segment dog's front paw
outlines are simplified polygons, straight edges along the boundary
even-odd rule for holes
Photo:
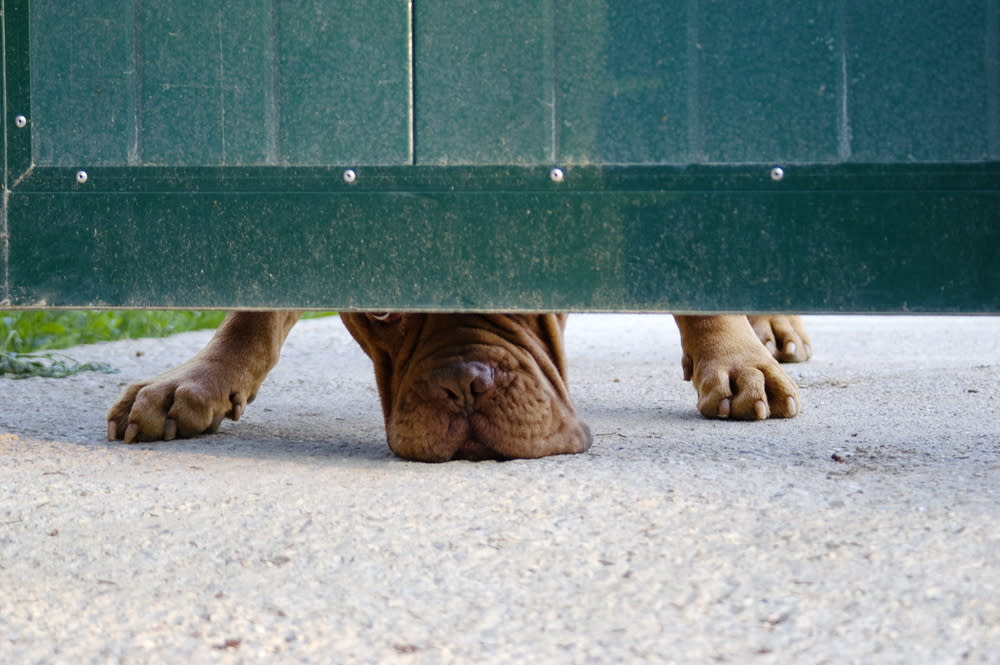
[[[207,346],[189,361],[150,380],[129,385],[107,415],[107,438],[112,441],[122,439],[127,443],[192,437],[217,430],[224,418],[238,420],[254,397],[267,374],[277,361],[280,347],[300,313],[292,311],[271,311],[267,312],[234,312],[225,319]]]
[[[240,385],[239,374],[224,366],[192,360],[149,381],[130,384],[109,411],[107,437],[109,441],[122,440],[127,443],[186,438],[217,431],[223,419],[239,420],[247,405],[254,397],[255,387]]]
[[[780,366],[777,361],[758,339],[745,317],[711,316],[707,317],[677,317],[682,336],[684,378],[693,382],[698,394],[698,409],[705,417],[761,420],[770,417],[793,418],[801,409],[796,385]]]

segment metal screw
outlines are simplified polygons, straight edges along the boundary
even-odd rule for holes
[[[21,128],[25,128],[28,122],[27,118],[23,115],[17,115],[15,118],[15,123],[16,127]]]
[[[76,181],[78,184],[82,184],[86,183],[88,179],[88,175],[86,171],[81,170],[76,173]]]
[[[771,169],[770,174],[771,179],[776,182],[783,180],[785,174],[783,168],[776,166]]]
[[[344,171],[342,176],[345,183],[349,184],[353,184],[357,180],[357,176],[356,172],[352,169],[348,169]]]
[[[553,168],[550,172],[550,178],[553,182],[558,183],[562,182],[565,177],[563,170],[559,168]]]

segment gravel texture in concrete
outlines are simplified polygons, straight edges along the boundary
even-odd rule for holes
[[[1000,663],[1000,318],[807,317],[816,356],[807,364],[786,366],[801,387],[803,413],[793,420],[752,423],[708,421],[696,414],[694,390],[681,380],[678,334],[668,316],[572,315],[567,330],[571,390],[596,439],[590,453],[531,461],[425,464],[395,460],[387,450],[371,366],[336,318],[302,322],[293,330],[279,363],[243,419],[204,439],[128,446],[104,441],[105,412],[125,383],[164,370],[194,354],[210,333],[80,347],[68,352],[79,361],[106,361],[121,369],[119,375],[85,374],[65,379],[0,380],[0,663],[36,663],[637,663]]]

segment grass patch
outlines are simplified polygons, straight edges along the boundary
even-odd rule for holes
[[[0,312],[0,352],[21,354],[44,350],[60,349],[82,344],[145,337],[161,337],[181,332],[217,327],[225,316],[225,312],[207,311],[185,311],[54,310],[50,311],[22,311]]]
[[[182,332],[218,327],[226,313],[221,311],[99,310],[48,310],[44,311],[0,311],[0,376],[16,378],[40,377],[63,377],[85,371],[115,372],[114,368],[104,364],[80,363],[63,354],[57,354],[52,351],[82,344],[146,337],[162,337]]]
[[[130,310],[45,310],[41,311],[0,311],[0,376],[23,378],[35,376],[50,377],[63,377],[83,371],[117,372],[106,364],[80,363],[63,354],[56,354],[51,351],[83,344],[147,337],[162,337],[178,333],[217,327],[226,315],[223,311]],[[328,316],[333,313],[314,312],[306,314],[304,318]]]

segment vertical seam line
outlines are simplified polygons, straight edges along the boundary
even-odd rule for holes
[[[408,163],[413,167],[417,162],[415,90],[416,79],[415,70],[415,29],[414,0],[408,0],[407,5],[407,69],[408,73],[407,90],[408,156]]]

